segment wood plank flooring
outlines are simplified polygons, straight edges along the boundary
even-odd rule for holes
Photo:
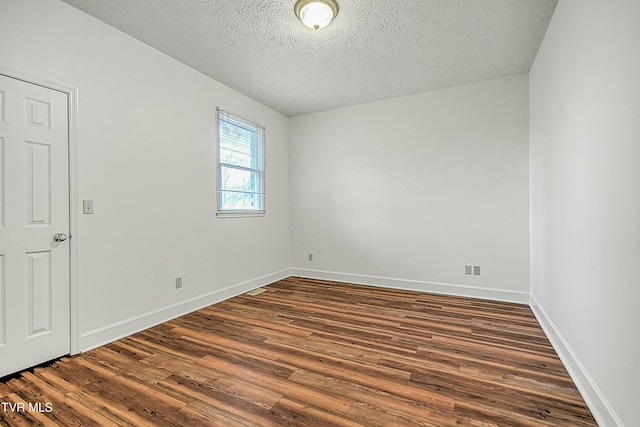
[[[241,295],[77,356],[64,358],[48,366],[33,369],[0,384],[0,424],[12,426],[39,425],[83,426],[442,426],[591,426],[597,425],[529,308],[522,305],[361,286],[292,277],[266,286],[267,291],[256,296]]]

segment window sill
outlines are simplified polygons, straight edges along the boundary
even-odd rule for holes
[[[266,215],[266,211],[217,211],[216,214],[218,218],[244,218],[259,217],[263,217]]]

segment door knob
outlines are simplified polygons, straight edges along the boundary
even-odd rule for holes
[[[66,240],[67,240],[68,237],[67,234],[61,233],[56,233],[53,238],[54,241],[58,242],[62,242]]]

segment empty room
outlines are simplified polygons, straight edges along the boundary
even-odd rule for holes
[[[591,426],[632,427],[640,424],[640,272],[640,2],[636,0],[109,0],[0,0],[0,425],[105,426]]]

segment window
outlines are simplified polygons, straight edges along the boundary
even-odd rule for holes
[[[218,138],[218,215],[249,214],[264,214],[265,210],[264,203],[264,135],[265,131],[263,127],[221,110],[217,108]]]

